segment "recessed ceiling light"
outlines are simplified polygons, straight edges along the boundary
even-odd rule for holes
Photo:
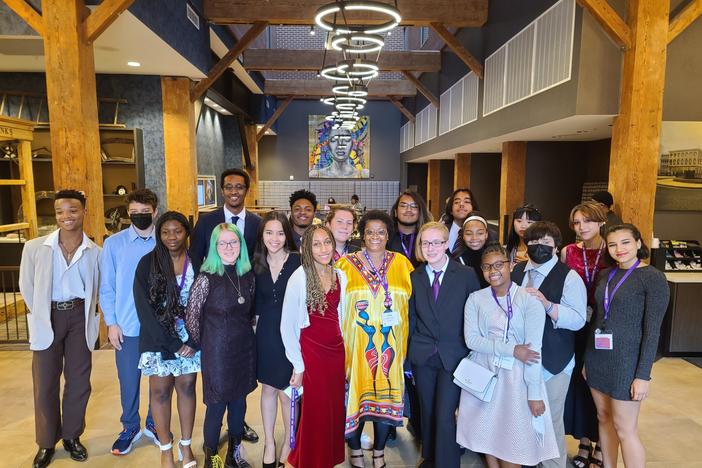
[[[128,66],[133,67],[139,67],[141,66],[140,62],[132,61],[128,61],[127,64]]]

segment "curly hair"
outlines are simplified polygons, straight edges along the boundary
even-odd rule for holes
[[[308,310],[318,312],[323,316],[327,306],[325,298],[325,292],[315,265],[315,261],[312,254],[312,245],[314,234],[317,230],[323,230],[328,236],[335,249],[335,241],[332,233],[330,229],[322,225],[311,224],[305,231],[302,237],[301,248],[302,265],[306,276],[306,302]],[[329,265],[331,269],[334,261],[332,256]],[[332,286],[332,290],[337,287],[336,281]]]
[[[162,227],[167,221],[175,221],[181,224],[186,232],[186,239],[190,236],[191,230],[190,224],[184,215],[175,211],[168,211],[161,216],[156,224],[155,235],[156,245],[151,254],[152,258],[148,281],[149,302],[154,309],[157,320],[170,335],[177,337],[175,326],[176,317],[184,317],[184,307],[180,302],[180,292],[175,275],[171,256],[160,235]]]
[[[373,221],[379,221],[386,225],[388,239],[393,239],[395,228],[392,218],[385,211],[379,210],[370,210],[364,214],[359,222],[358,229],[361,239],[365,241],[365,229],[368,222]]]
[[[301,189],[292,193],[289,198],[289,204],[291,208],[296,201],[303,199],[307,200],[313,205],[313,209],[317,210],[317,199],[315,194],[305,189]]]

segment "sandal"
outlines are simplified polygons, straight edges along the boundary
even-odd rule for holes
[[[597,444],[592,452],[590,457],[589,458],[589,463],[590,465],[594,465],[598,467],[604,467],[603,459],[602,461],[594,456],[595,452],[599,452],[601,457],[602,454],[601,449],[598,444]]]
[[[384,454],[380,454],[382,455],[374,455],[372,456],[373,460],[380,459],[384,459]],[[379,467],[376,468],[386,468],[386,463],[382,463],[384,464]],[[375,462],[374,465],[375,467]]]
[[[364,457],[362,450],[361,449],[361,453],[355,455],[351,454],[350,457],[351,461],[350,462],[350,466],[356,468],[364,468],[365,464],[363,463]],[[358,465],[353,463],[353,459],[361,459],[361,465]]]
[[[580,443],[578,449],[583,451],[587,451],[587,455],[585,456],[578,455],[573,458],[572,463],[576,468],[584,468],[589,467],[589,463],[591,463],[592,456],[593,450],[592,446],[588,444],[584,444]]]
[[[183,461],[184,457],[181,447],[191,446],[191,439],[186,440],[182,439],[177,443],[178,457],[178,461]],[[194,468],[197,466],[197,462],[195,459],[187,463],[184,463],[182,468]]]

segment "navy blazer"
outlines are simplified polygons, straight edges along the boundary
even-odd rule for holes
[[[190,251],[190,257],[202,262],[206,256],[209,248],[210,237],[214,228],[218,225],[225,222],[223,208],[216,209],[218,210],[203,214],[199,217],[191,236]],[[249,259],[253,260],[259,226],[261,222],[261,217],[252,212],[247,210],[246,215],[244,236],[248,251]]]
[[[472,267],[464,266],[453,260],[449,260],[447,268],[444,273],[439,292],[438,301],[434,300],[431,284],[425,268],[426,263],[422,263],[411,273],[412,293],[409,303],[409,335],[408,358],[412,366],[422,365],[437,351],[445,371],[453,372],[462,358],[469,352],[465,342],[464,331],[464,309],[468,296],[481,288],[476,273]]]

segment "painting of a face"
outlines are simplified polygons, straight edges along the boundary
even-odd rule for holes
[[[332,129],[330,135],[329,144],[333,158],[339,162],[344,162],[348,159],[351,149],[352,138],[351,133],[348,129],[342,128],[337,129]]]
[[[326,120],[324,116],[310,115],[308,124],[309,158],[309,178],[370,178],[370,172],[370,126],[368,116],[361,116],[353,128],[335,128],[334,123]]]

